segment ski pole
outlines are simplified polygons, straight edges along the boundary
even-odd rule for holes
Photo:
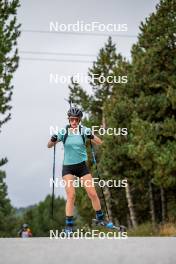
[[[96,171],[98,178],[99,182],[100,181],[100,177],[97,165],[97,161],[96,161],[94,148],[92,144],[91,139],[90,140],[91,152],[92,154],[93,162],[95,165]],[[100,187],[101,189],[102,194],[105,206],[106,212],[108,219],[109,222],[110,220],[110,219],[107,207],[105,198],[103,190],[103,187]]]
[[[54,145],[54,149],[53,162],[53,180],[52,191],[52,195],[51,210],[52,217],[53,219],[54,211],[54,187],[55,173],[55,159],[56,149],[56,145]]]

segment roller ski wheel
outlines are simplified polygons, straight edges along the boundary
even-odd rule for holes
[[[111,222],[110,222],[103,220],[92,219],[92,225],[97,226],[102,226],[109,229],[113,229],[118,231],[119,232],[126,232],[126,227],[122,225],[116,226]]]

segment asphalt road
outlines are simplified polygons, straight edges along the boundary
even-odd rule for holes
[[[0,238],[0,264],[43,264],[53,264],[57,263],[70,264],[119,264],[176,264],[176,238],[161,238],[130,238],[117,240],[117,239],[82,239],[65,239],[35,238],[24,239],[18,238]]]

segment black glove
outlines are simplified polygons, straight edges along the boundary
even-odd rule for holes
[[[56,142],[57,140],[57,135],[53,135],[51,138],[52,143],[53,142]]]
[[[86,136],[88,137],[86,138],[90,139],[94,139],[94,135],[92,134]]]

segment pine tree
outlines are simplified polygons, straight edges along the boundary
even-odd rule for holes
[[[174,0],[161,0],[156,8],[156,12],[146,19],[145,23],[141,23],[140,29],[141,31],[137,44],[134,45],[132,50],[133,66],[133,78],[134,82],[133,93],[136,104],[136,113],[132,121],[133,145],[130,146],[130,152],[133,153],[131,157],[136,159],[148,175],[148,180],[160,189],[162,212],[163,219],[165,216],[165,190],[169,191],[169,189],[176,185],[176,180],[175,176],[176,170],[176,138],[175,134],[176,126],[176,76],[175,78],[176,66],[175,60],[176,56],[176,6]]]
[[[103,111],[103,106],[107,98],[111,95],[112,91],[113,83],[114,82],[110,83],[107,78],[110,76],[114,77],[116,74],[115,70],[119,59],[121,59],[121,54],[117,55],[116,50],[116,46],[112,43],[112,39],[113,38],[109,37],[107,43],[105,43],[105,47],[101,49],[98,55],[97,59],[93,64],[92,68],[89,68],[88,75],[90,78],[90,84],[93,90],[93,95],[91,105],[91,111],[94,116],[94,120],[97,116],[99,123],[102,123]]]
[[[125,193],[125,188],[110,188],[111,195],[113,202],[112,211],[113,209],[113,219],[117,216],[120,223],[127,224],[130,215],[131,225],[135,227],[137,226],[136,212],[135,207],[133,203],[134,194],[131,189],[131,184],[133,188],[136,184],[135,178],[139,177],[141,175],[141,171],[139,167],[135,161],[131,160],[128,156],[128,145],[129,139],[128,134],[130,130],[130,126],[131,118],[133,112],[134,104],[130,97],[128,90],[131,84],[127,83],[128,84],[119,83],[121,84],[114,84],[111,95],[104,105],[104,114],[107,126],[108,127],[116,129],[118,133],[113,135],[105,135],[103,138],[104,143],[103,144],[101,152],[100,166],[101,170],[101,174],[104,179],[112,179],[118,182],[122,181],[126,179],[128,184],[128,187]],[[131,67],[129,63],[122,57],[118,62],[116,69],[116,74],[126,76],[124,75],[129,75]],[[121,131],[125,128],[127,132],[127,135],[122,135]]]
[[[79,102],[82,106],[81,97],[86,105],[85,108],[89,114],[85,121],[86,124],[96,125],[105,124],[106,127],[123,128],[127,128],[128,132],[128,136],[103,136],[103,144],[100,152],[98,150],[98,164],[102,179],[113,179],[120,180],[127,178],[129,186],[128,193],[126,196],[123,188],[110,188],[112,214],[112,218],[122,223],[135,226],[135,222],[141,223],[151,220],[154,228],[157,221],[166,221],[168,214],[170,218],[176,216],[174,212],[176,208],[174,191],[176,184],[176,180],[175,176],[176,170],[176,143],[175,139],[176,123],[176,79],[175,75],[176,69],[176,65],[175,61],[176,55],[176,6],[174,0],[161,0],[156,7],[156,11],[140,25],[140,32],[137,43],[132,47],[132,60],[129,64],[120,54],[116,54],[115,46],[110,39],[103,49],[101,49],[96,61],[93,65],[88,74],[91,79],[90,83],[93,89],[93,96],[88,96],[83,90],[77,94],[77,99],[80,98]],[[128,75],[128,83],[110,83],[106,82],[102,83],[98,80],[93,81],[92,74],[99,76],[107,77],[108,75],[119,76]]]
[[[17,25],[16,11],[19,5],[19,0],[14,0],[10,2],[2,0],[0,2],[0,60],[1,64],[0,69],[0,112],[2,115],[6,115],[0,122],[0,127],[9,120],[11,116],[10,113],[6,114],[11,108],[10,103],[12,96],[12,92],[13,86],[11,83],[13,77],[13,73],[14,73],[18,66],[18,62],[19,58],[18,59],[16,44],[17,46],[17,39],[19,35],[19,29],[20,25]]]
[[[15,0],[11,1],[0,0],[0,112],[1,116],[0,125],[0,131],[3,124],[5,124],[11,117],[10,111],[11,107],[10,103],[12,96],[13,85],[11,84],[14,73],[18,66],[18,59],[16,44],[17,46],[17,39],[19,35],[19,29],[20,25],[17,25],[16,13],[19,6],[19,0]],[[0,235],[2,236],[10,234],[12,227],[12,208],[9,200],[7,197],[7,188],[5,182],[5,172],[0,170],[0,220],[1,218],[0,227]],[[0,159],[0,167],[7,163],[7,158]]]
[[[110,122],[105,103],[109,99],[111,107],[113,108],[111,95],[115,94],[117,95],[116,91],[121,87],[121,94],[124,89],[123,83],[117,82],[114,86],[114,82],[110,83],[106,79],[109,75],[117,78],[120,76],[126,76],[129,65],[126,61],[120,54],[116,54],[116,49],[115,44],[113,44],[110,37],[105,45],[105,47],[100,50],[97,60],[93,65],[92,69],[89,69],[89,76],[92,80],[90,83],[93,89],[93,95],[91,96],[87,95],[84,91],[79,85],[72,82],[72,87],[70,87],[70,99],[78,105],[82,107],[89,114],[88,119],[84,119],[84,124],[90,126],[103,124],[105,127],[111,125],[116,126],[117,117],[115,115],[115,121]],[[112,141],[107,136],[107,141],[104,136],[105,145],[106,150],[97,151],[98,162],[100,162],[101,179],[107,179],[107,175],[112,179],[114,179],[114,175],[111,171],[115,167],[111,165],[114,161],[116,167],[116,159],[112,159],[112,155],[117,156],[117,150],[115,146],[116,142]],[[124,212],[123,215],[118,213],[121,216],[116,220],[117,210],[112,214],[111,208],[117,208],[118,199],[117,198],[117,188],[113,191],[106,188],[104,193],[108,207],[109,215],[111,215],[115,221],[119,222],[119,220],[123,223]],[[80,210],[78,209],[80,213],[83,208],[81,201],[85,201],[84,195],[82,191],[78,191],[77,199],[79,202]],[[127,211],[125,194],[122,189],[120,195],[121,197],[121,202],[124,196],[124,202],[123,204],[126,209],[126,215]],[[103,76],[105,81],[102,85],[101,80],[96,79],[101,76]],[[97,173],[93,170],[93,175]],[[114,111],[111,108],[109,112]],[[101,194],[100,190],[98,188],[98,192]],[[105,203],[102,199],[102,205]],[[120,207],[118,203],[118,208],[120,211]],[[112,145],[113,144],[114,148],[112,151]],[[86,205],[90,204],[86,201]],[[88,209],[90,212],[90,205]],[[131,115],[131,108],[130,110],[129,110]],[[107,142],[110,142],[109,146]],[[85,214],[85,219],[87,216]],[[111,152],[114,151],[114,154]],[[109,147],[110,151],[108,149]]]

